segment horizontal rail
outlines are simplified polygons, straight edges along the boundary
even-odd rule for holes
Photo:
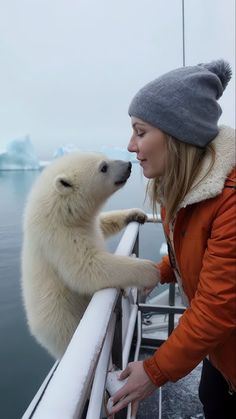
[[[34,419],[59,419],[80,417],[83,411],[85,401],[88,396],[90,383],[103,345],[111,314],[115,306],[118,293],[117,290],[110,289],[103,291],[98,291],[91,301],[67,349],[56,370],[34,415]]]
[[[147,222],[158,223],[162,223],[161,215],[159,213],[154,216],[153,214],[148,213],[147,216]]]
[[[159,314],[172,314],[170,313],[176,314],[180,314],[185,312],[186,308],[182,306],[160,305],[152,305],[140,303],[139,306],[139,308],[142,313],[146,313],[153,312]]]
[[[58,361],[56,361],[49,372],[38,390],[30,404],[22,417],[22,419],[28,419],[32,418],[37,406],[41,399],[47,386],[49,383],[58,365]]]

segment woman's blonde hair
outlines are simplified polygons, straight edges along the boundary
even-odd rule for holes
[[[157,203],[161,203],[165,207],[166,213],[165,223],[169,223],[175,216],[179,205],[191,188],[195,179],[199,174],[201,169],[201,165],[205,155],[209,153],[211,157],[211,163],[205,176],[200,181],[210,172],[215,160],[215,151],[213,146],[211,143],[203,149],[180,141],[166,134],[167,146],[167,156],[165,164],[165,173],[160,177],[152,179],[148,182],[147,190],[151,203],[154,215],[157,215]]]

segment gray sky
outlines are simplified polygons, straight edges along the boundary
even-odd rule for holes
[[[83,149],[96,149],[104,145],[126,147],[131,130],[127,109],[132,96],[145,83],[165,72],[182,65],[182,0],[176,0],[5,0],[0,1],[0,146],[12,139],[29,134],[38,154],[42,158],[50,158],[55,148],[61,144],[73,143]],[[185,0],[186,60],[186,66],[221,58],[228,59],[235,73],[235,43],[234,0]],[[235,126],[235,102],[234,98],[235,76],[220,101],[224,111],[221,122]]]

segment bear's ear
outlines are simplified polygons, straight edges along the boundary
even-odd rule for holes
[[[65,195],[69,194],[72,190],[73,189],[73,185],[70,179],[66,175],[62,174],[60,174],[55,178],[54,185],[57,191],[61,194]]]

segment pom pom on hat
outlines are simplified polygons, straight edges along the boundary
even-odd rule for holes
[[[226,87],[232,76],[232,70],[228,62],[224,61],[223,59],[219,59],[219,60],[204,64],[204,63],[199,64],[199,65],[204,67],[210,71],[211,72],[216,74],[219,78],[222,84],[223,89],[224,91]]]
[[[221,108],[217,101],[221,96],[231,77],[232,73],[229,63],[221,59],[208,63],[194,66],[182,67],[171,71],[150,82],[138,91],[131,102],[129,109],[129,115],[134,116],[158,128],[181,141],[202,148],[215,138],[219,131],[217,124],[222,112]]]

